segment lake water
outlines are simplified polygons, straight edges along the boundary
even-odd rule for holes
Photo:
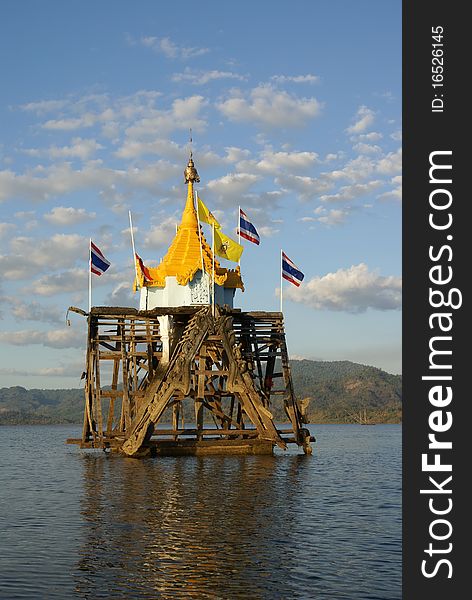
[[[401,599],[401,426],[311,425],[310,430],[317,438],[312,456],[304,456],[296,447],[273,456],[160,458],[137,460],[64,445],[66,437],[80,437],[80,426],[42,426],[0,427],[0,598],[11,600],[18,598],[209,599]]]

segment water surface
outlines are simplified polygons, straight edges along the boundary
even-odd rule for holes
[[[273,456],[175,457],[139,460],[63,445],[66,437],[80,437],[79,426],[46,426],[0,427],[0,598],[98,598],[295,599],[401,599],[401,426],[311,425],[310,429],[317,439],[312,456],[304,456],[296,447]]]

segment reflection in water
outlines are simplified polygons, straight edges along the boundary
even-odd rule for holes
[[[298,516],[296,502],[300,501],[305,469],[313,458],[302,455],[278,457],[267,456],[185,457],[136,460],[113,456],[89,454],[83,456],[83,487],[82,514],[86,522],[85,536],[76,574],[76,590],[83,598],[292,598],[297,596],[297,571],[304,562],[303,525]],[[305,594],[307,572],[304,568]]]

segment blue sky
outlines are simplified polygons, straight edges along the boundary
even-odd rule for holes
[[[93,305],[137,305],[132,292],[133,269],[127,210],[133,213],[137,250],[147,264],[157,264],[171,240],[186,198],[182,175],[188,156],[189,127],[193,132],[193,154],[201,179],[199,194],[231,235],[240,204],[262,235],[260,247],[247,243],[241,260],[246,293],[237,292],[235,304],[245,309],[278,310],[280,247],[306,275],[300,289],[284,283],[284,309],[290,355],[323,360],[352,360],[398,373],[401,363],[401,1],[298,1],[273,3],[167,2],[3,1],[0,7],[0,317],[1,384],[56,388],[78,386],[84,360],[85,320],[72,315],[70,328],[65,325],[65,313],[70,304],[87,309],[87,255],[90,236],[113,264],[104,276],[94,278]]]

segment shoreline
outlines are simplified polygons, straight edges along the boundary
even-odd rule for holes
[[[305,425],[319,425],[402,425],[402,419],[396,420],[375,421],[362,423],[344,420],[325,419],[327,420],[321,420],[311,421]],[[0,422],[0,427],[5,426],[42,426],[65,425],[81,427],[83,423],[66,421],[56,421],[44,422],[34,421],[12,422]],[[283,426],[290,425],[290,421],[278,421],[277,424]],[[215,425],[211,422],[203,424],[206,426]]]

